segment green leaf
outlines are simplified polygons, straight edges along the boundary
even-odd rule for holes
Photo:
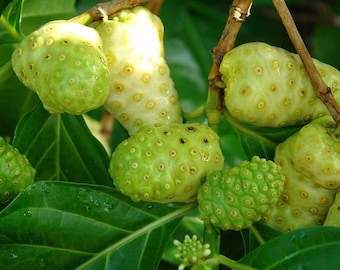
[[[339,269],[340,265],[339,259],[340,239],[340,228],[334,227],[326,227],[321,226],[317,227],[313,227],[296,230],[287,234],[283,234],[267,242],[250,253],[240,260],[239,262],[256,268],[265,270],[298,269],[318,270]]]
[[[18,125],[13,143],[13,146],[19,149],[21,153],[25,154],[30,161],[32,165],[36,170],[36,180],[52,180],[81,182],[106,185],[111,186],[113,185],[108,172],[109,162],[109,157],[103,146],[99,142],[90,132],[82,116],[78,116],[67,114],[49,114],[40,103],[33,111],[25,115]]]
[[[43,24],[53,20],[64,19],[69,19],[76,15],[75,4],[75,0],[48,0],[50,1],[42,0],[33,0],[29,1],[25,1],[23,8],[22,15],[21,29],[23,34],[28,34],[35,30]]]
[[[298,131],[301,127],[300,125],[277,128],[263,127],[259,127],[252,125],[240,122],[234,118],[227,112],[225,112],[224,116],[229,123],[237,132],[241,141],[242,146],[245,153],[249,159],[255,155],[268,159],[272,160],[274,156],[275,149],[277,145],[285,140],[290,136]]]
[[[3,12],[0,17],[0,45],[13,42],[17,42],[21,40],[22,36],[21,35],[21,27],[22,11],[24,0],[17,0],[10,3]]]
[[[17,124],[21,117],[26,113],[34,108],[38,102],[38,98],[36,94],[26,88],[19,80],[14,73],[11,66],[10,57],[12,53],[12,46],[8,45],[2,45],[0,48],[0,64],[3,64],[0,68],[0,136],[8,136],[12,137]]]
[[[110,187],[51,181],[38,181],[19,194],[0,214],[0,269],[68,269],[142,269],[149,270],[156,269],[166,243],[178,224],[182,216],[196,205],[191,204],[169,206],[165,205],[145,203],[135,203],[114,189]]]

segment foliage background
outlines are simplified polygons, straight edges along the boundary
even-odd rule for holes
[[[110,155],[92,135],[83,118],[67,115],[58,116],[47,114],[39,103],[36,95],[21,85],[11,70],[10,59],[16,42],[15,29],[25,35],[50,20],[71,18],[96,4],[95,0],[25,0],[5,1],[0,2],[1,19],[0,28],[0,134],[20,150],[27,155],[37,170],[37,180],[42,180],[26,192],[20,195],[12,204],[0,206],[4,210],[0,212],[0,264],[7,265],[8,269],[27,269],[28,262],[38,268],[55,269],[100,269],[115,267],[122,269],[134,269],[132,265],[141,269],[152,269],[157,267],[160,257],[164,259],[159,269],[175,269],[171,245],[162,253],[172,233],[178,238],[191,231],[202,235],[202,224],[195,219],[195,210],[178,205],[164,206],[145,204],[134,204],[114,191],[107,170]],[[226,21],[231,1],[183,0],[165,0],[159,15],[163,21],[165,29],[165,53],[184,111],[191,111],[206,103],[208,84],[207,78],[212,62],[210,51],[218,42]],[[312,56],[340,69],[338,42],[340,38],[340,1],[304,0],[286,0]],[[220,128],[222,146],[227,166],[232,166],[254,154],[270,157],[276,144],[297,129],[266,130],[229,123],[223,119]],[[253,41],[261,41],[295,51],[270,0],[255,0],[251,15],[243,25],[237,39],[237,44]],[[222,239],[229,243],[221,246],[221,252],[237,260],[257,246],[249,231],[237,232],[222,232]],[[128,135],[116,122],[110,144],[111,150]],[[117,261],[121,255],[140,254],[128,265],[109,265],[106,260]],[[101,109],[89,113],[93,119],[100,120],[102,113]],[[265,227],[262,231],[265,238],[271,238],[276,234]],[[318,231],[312,231],[315,244],[320,242],[315,235],[320,235]],[[22,11],[21,24],[17,23],[20,7]],[[62,256],[59,265],[54,264],[57,256]],[[182,215],[187,215],[183,222],[179,222]],[[325,240],[330,233],[326,231],[323,235]],[[98,232],[106,231],[98,238]],[[256,132],[255,138],[249,131]],[[122,220],[121,213],[127,213]],[[205,121],[202,117],[196,121]],[[10,4],[12,9],[5,8]]]

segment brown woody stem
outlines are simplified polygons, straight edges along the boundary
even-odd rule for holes
[[[215,115],[223,109],[223,88],[220,88],[219,85],[221,81],[221,74],[219,70],[220,65],[223,58],[226,53],[232,49],[235,43],[236,38],[239,31],[243,22],[245,21],[246,17],[250,15],[250,11],[253,1],[251,0],[234,0],[230,8],[227,22],[220,39],[216,47],[212,51],[213,62],[211,70],[208,76],[209,84],[208,100],[206,107],[206,115],[208,119],[209,124],[214,125],[218,125],[219,121],[219,117]]]
[[[296,25],[288,8],[284,0],[272,0],[273,3],[282,21],[295,48],[301,59],[314,87],[316,92],[318,96],[325,105],[336,123],[339,124],[340,122],[340,108],[335,100],[330,87],[326,85],[320,74],[317,69],[297,29]]]
[[[154,14],[158,14],[164,1],[165,0],[150,0],[147,5],[146,7]]]
[[[88,24],[94,21],[100,20],[105,16],[109,16],[114,14],[123,9],[131,8],[136,6],[142,3],[148,2],[150,0],[116,0],[112,1],[103,3],[99,3],[91,8],[85,12],[71,19],[73,21],[75,21],[84,24]]]

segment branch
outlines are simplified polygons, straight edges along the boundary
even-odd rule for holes
[[[148,2],[150,0],[116,0],[112,1],[103,3],[99,3],[94,6],[85,12],[71,19],[73,21],[75,21],[84,24],[88,24],[94,21],[101,20],[103,17],[112,15],[123,9],[133,8],[134,7],[142,3]]]
[[[154,14],[158,14],[164,1],[165,0],[150,0],[150,1],[146,7]]]
[[[213,62],[211,70],[208,76],[209,83],[209,87],[208,98],[206,109],[206,113],[209,123],[216,126],[219,122],[219,118],[216,114],[216,110],[221,111],[223,107],[222,96],[223,98],[223,89],[218,86],[221,81],[221,74],[219,70],[220,65],[223,58],[225,54],[233,48],[238,33],[240,29],[242,24],[245,20],[250,14],[250,10],[253,2],[252,0],[234,0],[230,8],[227,22],[220,39],[216,47],[212,51]]]
[[[337,103],[333,95],[330,87],[326,85],[316,67],[298,31],[294,21],[290,12],[284,0],[272,0],[275,7],[278,12],[281,19],[295,48],[300,57],[303,64],[307,72],[316,91],[318,96],[325,105],[336,123],[336,124],[340,124],[340,108]]]

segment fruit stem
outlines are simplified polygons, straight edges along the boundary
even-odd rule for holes
[[[165,0],[150,0],[146,7],[154,14],[158,14],[162,5],[164,1]]]
[[[325,105],[336,123],[336,124],[340,124],[340,108],[337,103],[333,95],[330,87],[326,85],[320,74],[317,69],[308,51],[298,30],[290,12],[284,0],[272,0],[273,3],[284,25],[293,44],[303,63],[318,96]]]
[[[257,229],[253,226],[253,225],[249,228],[251,232],[254,236],[260,245],[261,245],[265,244],[265,240],[262,237]]]
[[[110,16],[114,14],[123,9],[133,8],[134,7],[142,3],[148,2],[150,0],[116,0],[108,2],[100,3],[99,3],[94,6],[85,12],[77,16],[72,18],[71,21],[74,21],[82,24],[87,25],[95,21],[104,19],[103,18],[103,17]]]
[[[201,106],[197,108],[193,111],[187,112],[183,112],[183,118],[185,122],[193,119],[198,118],[204,115],[205,107],[205,106],[201,105],[203,106]]]
[[[220,234],[220,230],[214,226],[208,221],[205,220],[204,223],[204,239],[203,241],[204,243],[208,243],[210,245],[211,255],[208,257],[213,258],[219,254],[220,246],[221,235]],[[216,262],[215,266],[214,266],[216,270],[218,269],[218,262]]]
[[[259,269],[250,266],[239,263],[225,256],[220,254],[216,254],[214,257],[205,261],[205,264],[210,266],[211,264],[214,265],[218,264],[223,265],[231,269],[236,270],[257,270]]]
[[[212,67],[208,76],[209,85],[208,98],[207,108],[207,112],[216,111],[221,111],[223,108],[223,89],[220,84],[221,82],[221,74],[219,70],[220,65],[225,54],[233,48],[237,35],[240,29],[242,24],[245,20],[250,14],[250,10],[253,2],[252,0],[234,0],[230,8],[228,18],[226,24],[219,41],[216,47],[212,49],[212,54],[213,62]],[[216,125],[219,119],[212,118],[208,116],[208,122],[213,121],[212,125]],[[214,117],[219,115],[217,114],[212,114]]]

